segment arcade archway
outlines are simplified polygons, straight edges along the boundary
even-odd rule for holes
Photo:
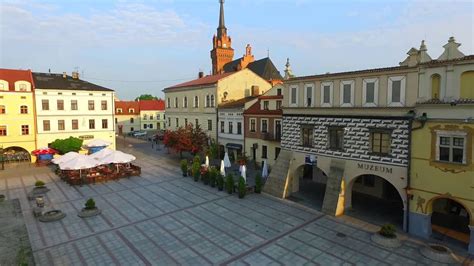
[[[346,196],[350,196],[349,206],[346,205],[345,214],[380,225],[390,223],[402,229],[404,224],[404,202],[399,192],[394,185],[393,185],[384,178],[377,175],[365,174],[366,175],[361,175],[352,180],[346,190],[347,191]]]
[[[16,146],[13,146],[9,147],[3,148],[3,154],[0,154],[1,160],[3,159],[3,160],[6,164],[10,163],[14,163],[31,162],[31,156],[29,152],[25,149],[21,147]]]
[[[295,201],[299,203],[316,209],[321,210],[323,203],[326,189],[327,177],[326,173],[316,166],[311,164],[305,164],[298,167],[294,172],[294,178],[298,178],[298,190],[290,195],[289,199]]]

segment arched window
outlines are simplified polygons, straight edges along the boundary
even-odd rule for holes
[[[188,102],[187,104],[187,99],[186,95],[183,99],[183,107],[186,108],[187,108]]]
[[[467,99],[474,99],[474,71],[467,71],[463,73],[462,72],[461,79],[460,94],[460,98]]]
[[[206,107],[209,107],[210,105],[210,96],[208,95],[206,95]]]
[[[431,98],[434,99],[439,99],[440,97],[441,80],[441,76],[439,74],[435,74],[431,76]]]
[[[196,96],[194,98],[194,106],[195,108],[199,107],[199,98],[200,97]]]
[[[175,97],[175,106],[173,107],[178,108],[178,97]]]
[[[20,113],[23,114],[27,114],[28,112],[28,107],[26,105],[22,105],[21,107],[20,105]]]

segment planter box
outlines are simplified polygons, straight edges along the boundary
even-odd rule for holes
[[[398,237],[392,238],[385,237],[381,235],[377,232],[371,236],[371,240],[375,243],[381,246],[388,248],[393,248],[400,247],[402,244]]]
[[[91,209],[87,209],[83,208],[78,214],[78,216],[82,218],[86,218],[96,216],[100,214],[101,214],[101,210],[97,208]]]

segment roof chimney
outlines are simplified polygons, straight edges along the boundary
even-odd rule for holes
[[[72,74],[72,78],[75,79],[79,79],[79,73],[77,71],[73,71]]]
[[[251,88],[251,96],[258,96],[259,94],[259,86],[253,85]]]
[[[67,73],[65,72],[63,72],[63,76],[62,74],[63,78],[67,78]]]
[[[203,71],[199,71],[198,74],[198,78],[203,78],[204,76],[204,72]]]

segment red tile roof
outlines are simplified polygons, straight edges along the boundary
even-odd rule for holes
[[[236,72],[228,72],[226,73],[219,74],[213,75],[208,75],[201,78],[200,78],[186,82],[172,86],[164,89],[165,90],[177,88],[190,87],[200,86],[209,85],[217,83],[220,79],[224,78]]]
[[[115,115],[139,115],[140,111],[140,107],[137,101],[116,101],[115,104]],[[121,108],[122,109],[122,113],[117,113],[117,108]],[[134,110],[134,112],[130,113],[129,110],[131,108],[135,109]]]
[[[138,101],[138,103],[141,111],[142,110],[151,110],[164,111],[165,109],[165,101],[160,99],[156,100],[142,100]]]
[[[4,80],[8,82],[9,84],[9,91],[15,91],[15,89],[14,82],[22,80],[27,81],[31,83],[31,86],[33,90],[34,88],[34,84],[31,70],[24,70],[4,69],[0,68],[0,80]]]

